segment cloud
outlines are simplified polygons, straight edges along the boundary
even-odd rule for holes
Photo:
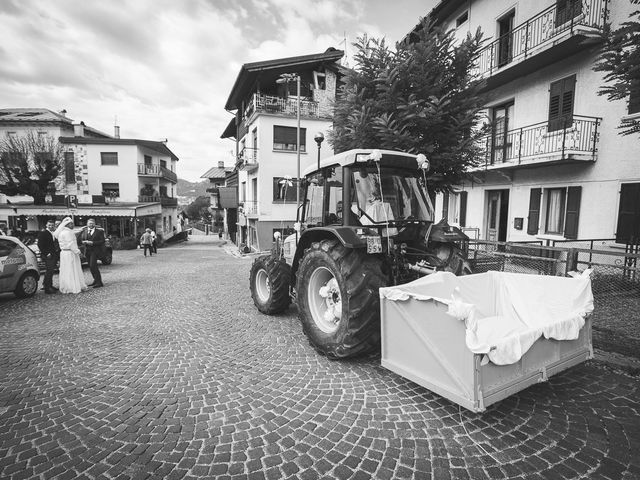
[[[116,116],[123,137],[157,140],[168,138],[169,146],[180,159],[178,175],[192,181],[223,159],[231,167],[233,143],[219,138],[231,117],[223,108],[242,63],[322,52],[328,47],[345,48],[344,35],[350,43],[362,32],[379,37],[391,17],[380,16],[379,10],[387,3],[343,0],[122,0],[97,1],[75,0],[0,0],[0,107],[45,107],[56,111],[66,108],[71,118],[111,134]],[[418,5],[421,0],[405,0]],[[380,17],[374,22],[372,11]],[[390,12],[399,10],[391,5]]]

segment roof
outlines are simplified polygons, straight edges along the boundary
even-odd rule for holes
[[[332,156],[321,159],[320,164],[321,169],[326,167],[335,165],[346,166],[351,165],[357,161],[365,162],[369,157],[372,152],[377,151],[384,155],[402,156],[416,159],[417,155],[399,151],[376,149],[354,149],[336,154]],[[317,163],[304,169],[303,176],[306,176],[318,170]]]
[[[230,168],[212,167],[199,178],[206,178],[213,179],[218,178],[223,179],[226,177],[226,173],[231,171],[234,170]]]
[[[327,62],[332,63],[336,62],[343,57],[344,52],[331,47],[323,53],[283,58],[244,64],[241,68],[225,105],[225,109],[230,110],[238,109],[242,101],[250,92],[253,88],[259,76],[267,74],[267,81],[274,80],[283,73],[293,73],[305,67],[309,67]]]
[[[436,25],[441,23],[448,17],[454,13],[460,7],[468,3],[468,0],[440,0],[426,16],[431,21],[435,23]],[[422,22],[420,22],[409,32],[405,36],[401,41],[403,43],[415,41],[415,34],[423,28]]]
[[[71,144],[87,144],[110,145],[136,145],[151,149],[159,153],[169,156],[176,161],[180,160],[167,146],[164,142],[135,139],[99,138],[77,137],[60,137],[59,141],[62,143]]]
[[[231,118],[224,131],[220,138],[235,138],[237,134],[236,123],[235,116]]]
[[[73,127],[73,120],[62,113],[58,113],[46,108],[12,108],[10,109],[0,109],[0,123],[7,122],[5,123],[18,124],[23,123],[27,124],[38,123],[45,123],[64,124],[71,128]],[[112,138],[111,136],[92,127],[87,126],[82,122],[86,131],[90,132],[94,135],[105,138]]]

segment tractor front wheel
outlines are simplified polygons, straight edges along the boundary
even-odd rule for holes
[[[344,358],[366,353],[378,348],[380,342],[379,309],[379,288],[386,285],[386,277],[382,272],[379,260],[358,250],[346,248],[336,240],[324,240],[315,243],[305,252],[297,272],[297,300],[299,315],[305,335],[316,350],[330,358]]]
[[[289,290],[291,279],[291,269],[284,259],[279,259],[270,255],[265,255],[257,258],[252,265],[250,275],[250,288],[252,297],[255,305],[261,313],[270,315],[282,312],[288,307],[291,301]]]

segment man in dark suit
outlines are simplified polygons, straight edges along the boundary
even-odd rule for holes
[[[53,286],[52,281],[54,273],[59,257],[59,248],[56,240],[53,235],[54,229],[54,220],[48,218],[45,229],[41,230],[38,235],[38,247],[40,251],[42,260],[45,262],[45,267],[46,269],[43,281],[43,288],[46,294],[54,294],[59,290]]]
[[[85,255],[88,261],[90,270],[94,281],[88,285],[97,288],[103,287],[101,275],[98,266],[98,259],[103,257],[103,253],[105,242],[105,237],[104,230],[96,227],[94,219],[89,219],[86,226],[83,229],[80,235],[80,243],[85,249]]]

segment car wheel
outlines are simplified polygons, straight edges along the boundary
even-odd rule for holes
[[[38,275],[33,272],[27,272],[23,274],[18,283],[14,292],[17,297],[21,298],[30,297],[34,295],[37,291],[38,285]]]

